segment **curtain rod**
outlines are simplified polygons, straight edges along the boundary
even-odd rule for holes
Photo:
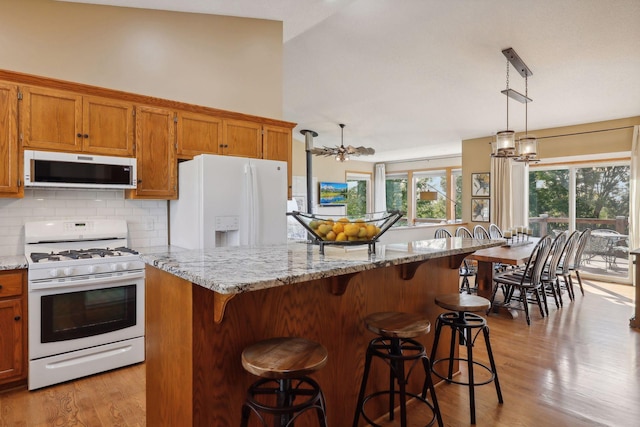
[[[426,157],[407,160],[398,160],[382,162],[376,162],[379,163],[389,164],[402,163],[409,163],[414,162],[429,161],[446,159],[450,159],[461,158],[461,154],[456,154],[458,155],[448,155],[432,157]]]
[[[561,137],[572,136],[582,135],[587,134],[604,132],[611,131],[626,129],[633,129],[634,127],[632,124],[631,126],[627,126],[615,128],[598,130],[579,132],[566,134],[556,135],[547,136],[543,137],[539,137],[537,138],[538,140],[545,139]]]

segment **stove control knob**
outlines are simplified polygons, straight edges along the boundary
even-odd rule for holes
[[[121,268],[119,264],[115,263],[110,265],[110,269],[115,272],[116,271],[120,270]]]
[[[92,265],[87,267],[87,272],[90,274],[92,274],[96,272],[96,266],[95,266]]]
[[[129,264],[128,262],[124,262],[120,265],[122,266],[122,270],[127,270],[129,268]]]
[[[50,277],[54,277],[53,278],[57,277],[61,275],[61,271],[59,269],[53,268],[55,269],[51,269],[49,272]]]
[[[72,267],[68,267],[64,269],[64,275],[68,276],[72,275],[73,271],[73,268]]]

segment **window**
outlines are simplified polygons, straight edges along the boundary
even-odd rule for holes
[[[407,174],[386,174],[386,207],[387,211],[398,210],[406,214],[407,210],[408,181]]]
[[[348,184],[347,203],[347,216],[362,216],[367,213],[372,211],[370,206],[371,202],[370,192],[371,186],[371,175],[369,174],[352,173],[348,172],[346,176],[347,186]]]
[[[445,171],[434,171],[426,173],[414,173],[414,178],[415,198],[416,202],[415,217],[417,221],[426,222],[440,222],[447,219],[447,201],[446,197],[447,191],[447,177]],[[434,192],[438,194],[436,200],[421,200],[420,195],[421,192]]]
[[[446,170],[423,172],[417,172],[413,174],[415,193],[415,213],[414,218],[419,222],[439,222],[461,218],[461,212],[462,206],[461,202],[462,192],[462,174],[460,169],[454,170]],[[420,200],[420,192],[430,191],[438,193],[436,200]],[[454,182],[454,194],[450,195],[450,191],[448,191],[450,179]],[[451,208],[451,202],[455,202],[454,209]]]
[[[609,277],[629,278],[628,242],[629,194],[629,184],[630,168],[628,164],[619,162],[590,164],[550,168],[532,168],[529,174],[529,208],[530,226],[534,231],[534,235],[556,234],[561,231],[592,229],[592,235],[589,245],[585,248],[584,260],[581,271],[595,275],[605,275]]]

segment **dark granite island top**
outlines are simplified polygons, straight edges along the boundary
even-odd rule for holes
[[[363,325],[365,315],[380,311],[401,311],[425,314],[433,326],[441,309],[434,304],[435,295],[446,293],[457,293],[459,289],[458,268],[463,258],[478,249],[500,245],[502,241],[484,241],[453,238],[377,245],[375,254],[369,255],[366,246],[358,249],[326,246],[324,255],[320,255],[318,246],[295,242],[284,245],[257,248],[235,247],[204,250],[188,250],[172,247],[139,249],[147,265],[146,286],[146,373],[147,425],[237,426],[240,422],[240,410],[248,387],[257,378],[242,369],[241,354],[245,347],[260,340],[278,336],[300,336],[319,342],[328,349],[328,365],[313,375],[325,393],[329,425],[348,425],[353,416],[367,344],[374,337]],[[370,375],[368,390],[388,388],[388,371],[378,369]],[[412,375],[407,390],[421,391],[424,375]],[[372,401],[367,413],[374,415],[383,413],[387,407]],[[430,333],[417,339],[429,350],[434,336]]]

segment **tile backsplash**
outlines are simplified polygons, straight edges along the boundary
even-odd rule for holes
[[[167,200],[130,200],[124,198],[124,190],[26,189],[24,199],[0,199],[0,256],[20,255],[24,253],[24,222],[58,219],[85,219],[100,218],[113,219],[118,218],[127,220],[129,236],[129,246],[134,248],[147,246],[166,245],[168,240]]]

